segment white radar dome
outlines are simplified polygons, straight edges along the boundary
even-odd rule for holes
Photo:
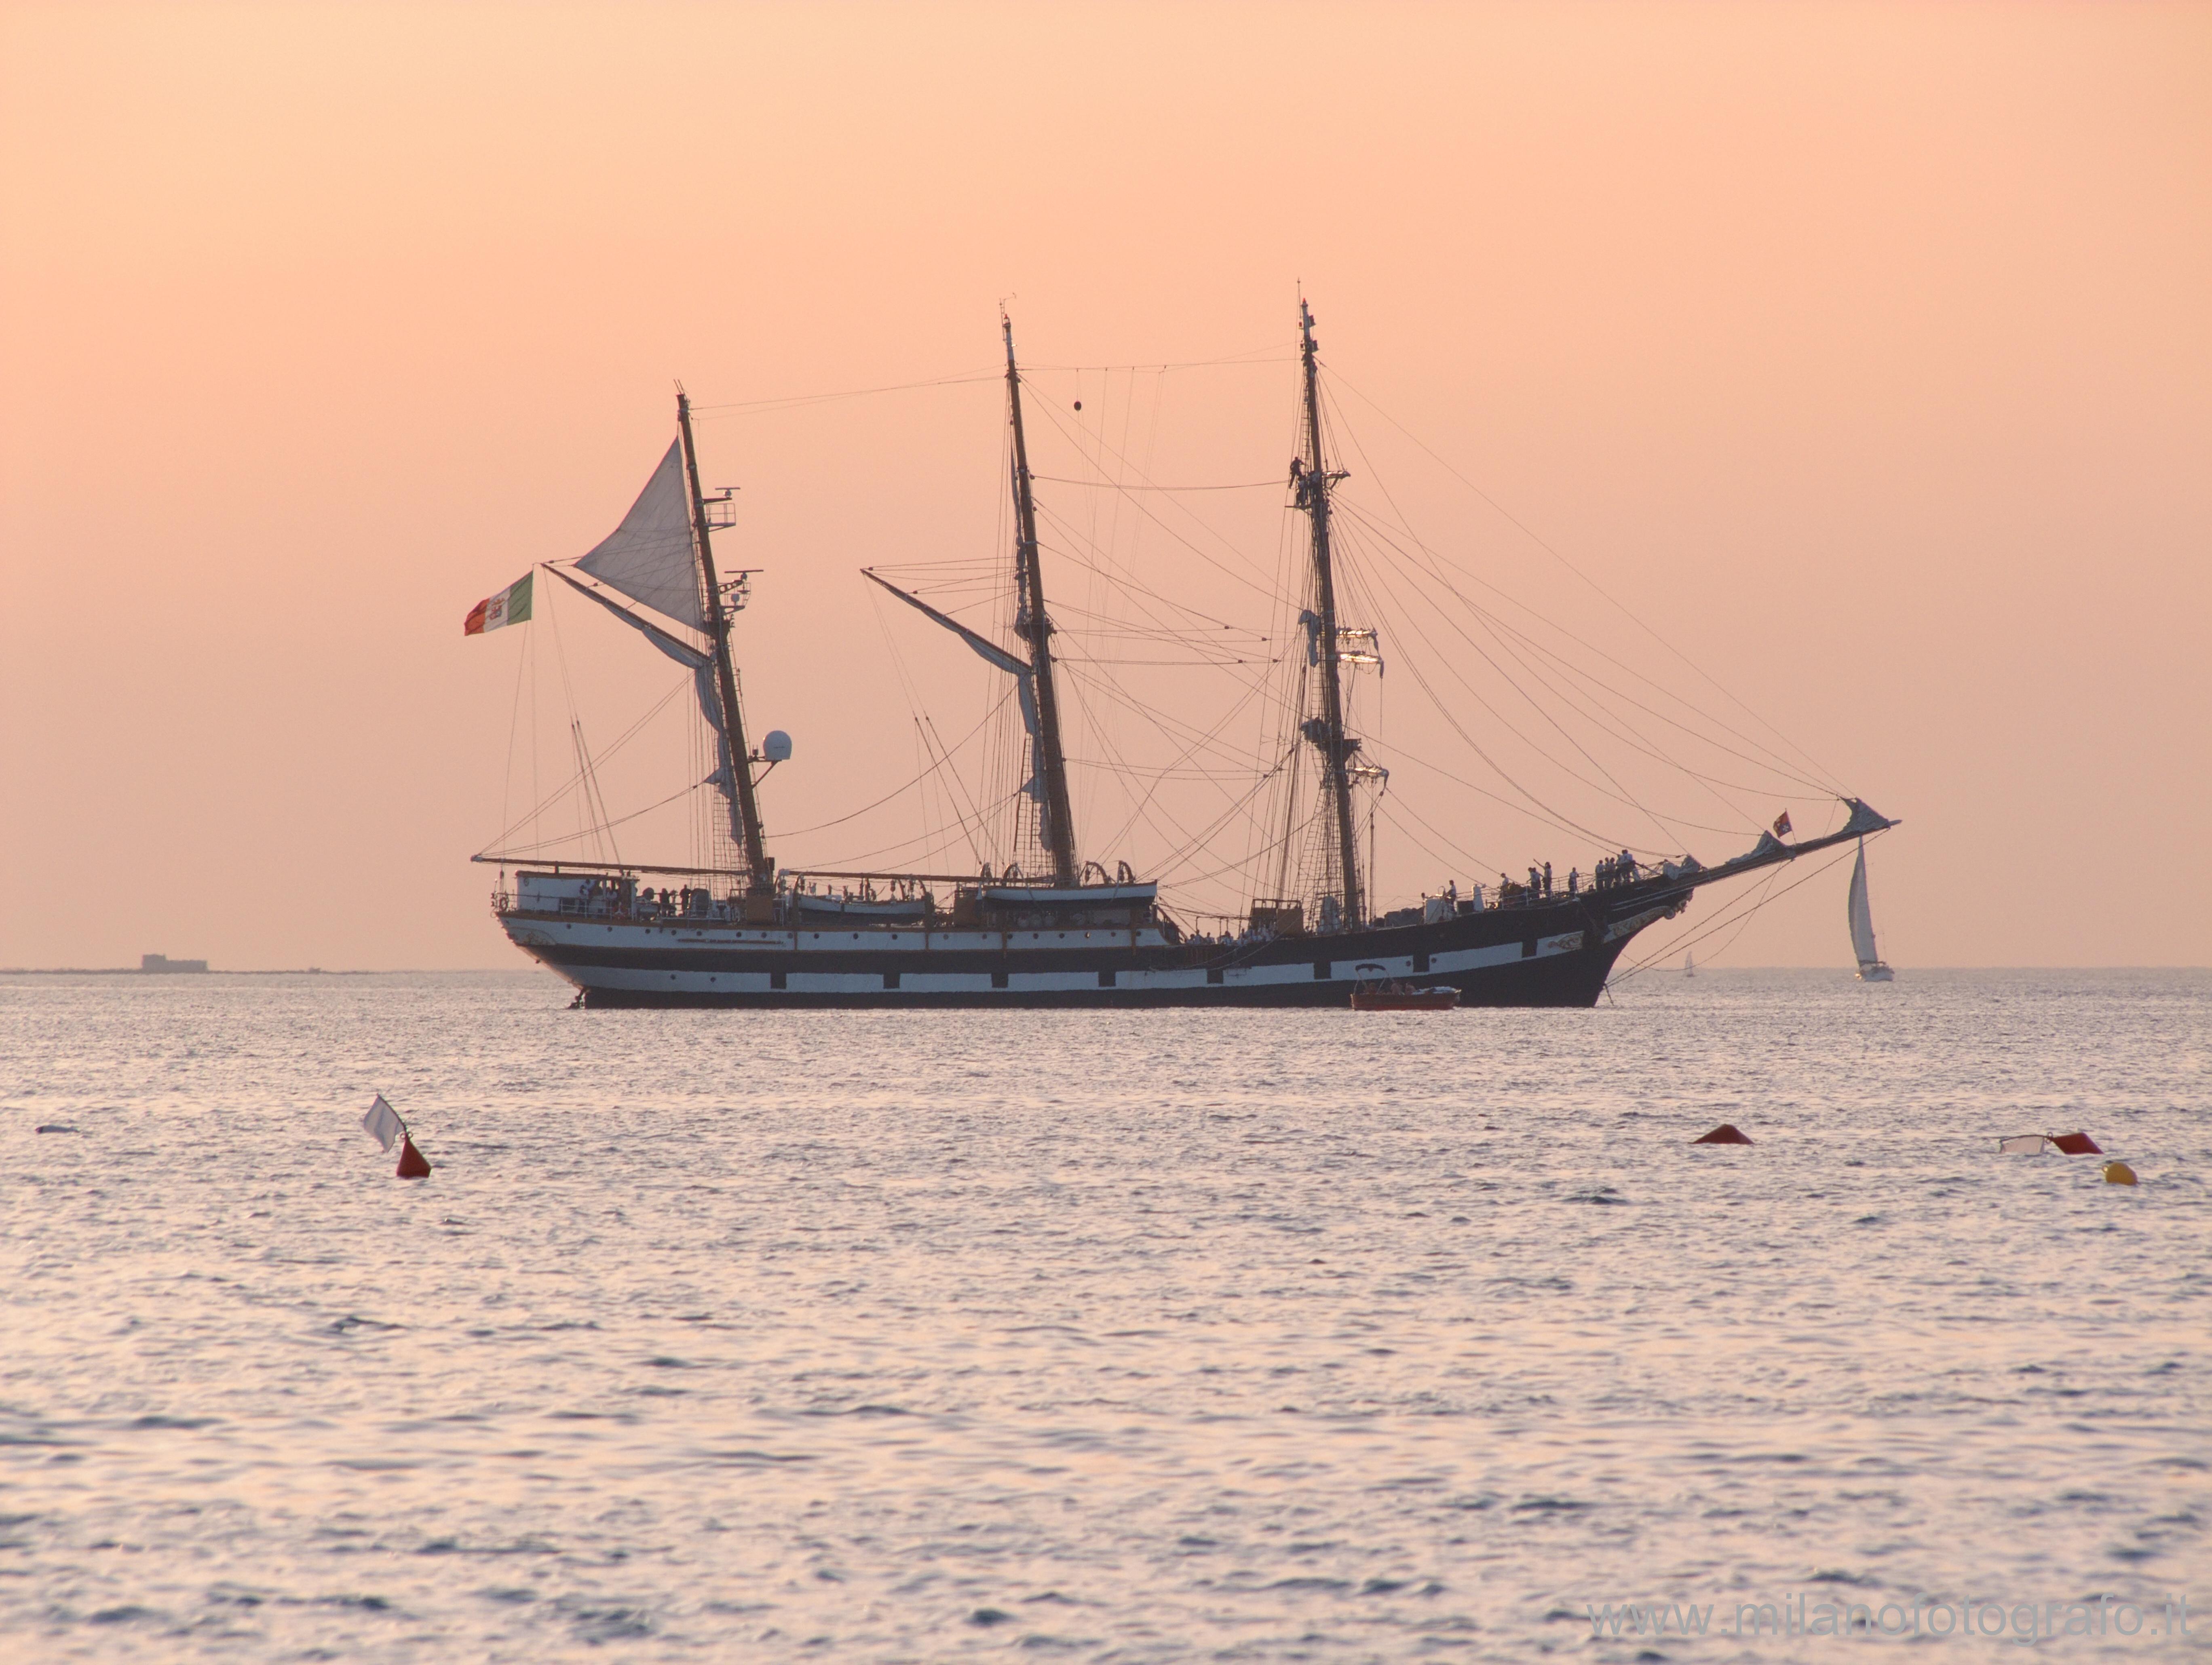
[[[780,730],[772,730],[763,736],[762,754],[765,760],[771,762],[780,762],[789,760],[793,754],[793,742],[789,734]]]

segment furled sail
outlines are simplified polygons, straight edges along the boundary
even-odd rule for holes
[[[733,798],[732,762],[712,657],[668,634],[647,620],[576,580],[557,567],[548,569],[578,592],[636,630],[663,653],[692,670],[696,695],[702,715],[716,742],[717,768],[708,779],[726,798]]]
[[[711,656],[668,634],[648,621],[580,583],[556,566],[548,570],[577,591],[644,635],[662,653],[696,671],[713,665]]]
[[[1031,776],[1021,790],[1039,804],[1044,803],[1043,771],[1033,667],[1027,662],[1012,655],[924,602],[881,578],[872,570],[863,568],[863,575],[961,638],[976,654],[988,663],[1016,677],[1018,708],[1030,746],[1032,761]]]
[[[1850,933],[1855,954],[1863,972],[1881,964],[1871,918],[1863,843],[1859,848],[1849,892],[1848,911]]]
[[[706,627],[693,540],[690,503],[680,441],[673,443],[618,528],[575,564],[597,580],[672,619],[699,630]]]
[[[735,802],[733,767],[726,727],[722,718],[720,701],[712,661],[694,669],[695,691],[702,713],[714,739],[717,766],[708,779],[733,806]],[[741,830],[733,823],[732,836],[741,836]]]

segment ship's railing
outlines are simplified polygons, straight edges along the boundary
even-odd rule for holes
[[[807,922],[891,929],[1027,929],[1031,923],[1126,929],[1157,924],[1173,940],[1182,929],[1158,904],[1155,885],[1129,877],[1127,868],[1103,883],[1062,887],[1046,877],[782,869],[772,894],[750,894],[741,876],[729,870],[550,861],[523,863],[502,873],[491,898],[495,912],[633,923],[738,923],[796,926]]]
[[[493,893],[497,910],[571,917],[637,922],[727,921],[744,915],[744,896],[726,873],[647,869],[641,873],[562,871],[549,865],[546,869],[524,868],[516,874],[511,891],[504,881]]]

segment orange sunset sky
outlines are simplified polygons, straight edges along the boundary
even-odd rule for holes
[[[1278,481],[1291,449],[1296,299],[1311,298],[1360,493],[1471,573],[1723,709],[1686,661],[1903,826],[1872,851],[1883,952],[1896,965],[2204,965],[2212,904],[2212,8],[2174,5],[0,5],[0,966],[121,965],[151,949],[233,966],[520,966],[486,912],[491,872],[468,862],[565,763],[568,701],[602,748],[669,691],[674,670],[583,606],[468,641],[466,608],[538,561],[578,556],[614,526],[671,438],[675,381],[698,399],[707,481],[743,487],[723,562],[763,568],[737,636],[753,729],[787,728],[799,752],[763,789],[771,850],[788,861],[858,856],[925,831],[926,793],[806,839],[915,774],[917,699],[951,737],[976,720],[992,672],[866,594],[860,566],[994,559],[1004,551],[1003,388],[990,380],[1003,299],[1031,370],[1041,474],[1073,479],[1109,444],[1171,483]],[[1402,628],[1368,728],[1398,798],[1489,863],[1452,868],[1392,832],[1379,859],[1385,900],[1542,859],[1586,866],[1599,851],[1421,770],[1461,742],[1418,698]],[[1279,491],[1189,497],[1207,560],[1108,493],[1041,485],[1054,514],[1107,538],[1144,584],[1265,631],[1237,563],[1274,572],[1287,536]],[[1759,912],[1720,963],[1847,966],[1839,868]],[[609,807],[625,814],[684,784],[685,732],[664,722],[607,767]],[[1078,803],[1102,839],[1121,821],[1108,781]],[[1748,847],[1741,817],[1692,845],[1709,861]],[[778,407],[757,402],[935,381],[897,394]],[[1103,857],[1154,858],[1141,826]],[[1627,626],[1577,570],[1680,652]]]

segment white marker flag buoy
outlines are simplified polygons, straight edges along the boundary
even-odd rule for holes
[[[395,1176],[401,1178],[428,1178],[432,1171],[430,1166],[412,1142],[411,1135],[402,1120],[380,1093],[362,1118],[362,1126],[388,1153],[396,1137],[402,1147]]]
[[[362,1127],[387,1153],[395,1141],[404,1134],[404,1124],[380,1093],[362,1119]]]
[[[2101,1153],[2101,1148],[2083,1131],[2058,1135],[2027,1135],[2007,1136],[2000,1140],[2000,1154],[2040,1153],[2045,1144],[2063,1154]]]

